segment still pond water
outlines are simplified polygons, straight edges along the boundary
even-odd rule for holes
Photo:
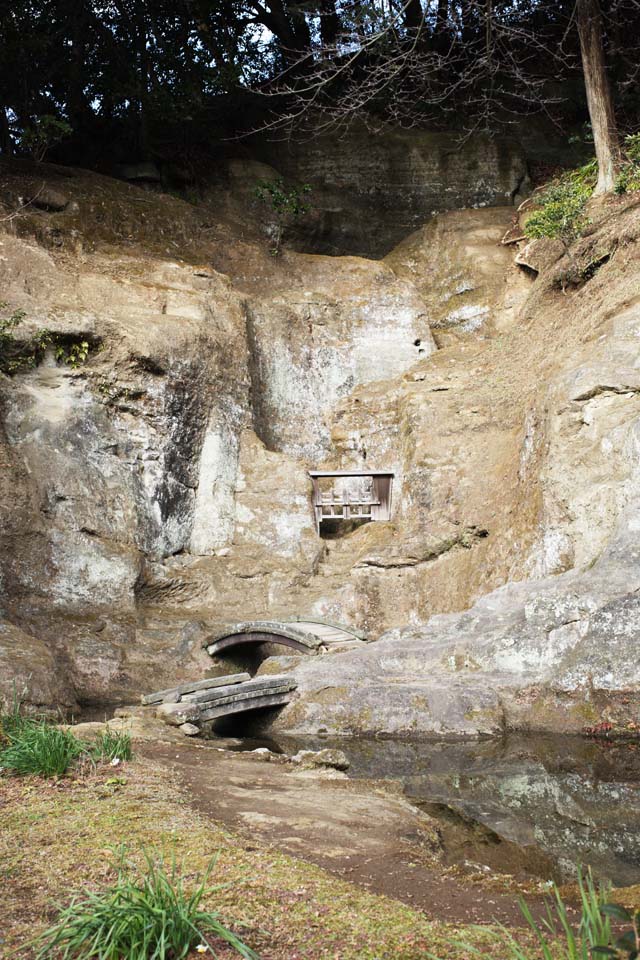
[[[599,876],[608,877],[617,885],[640,884],[640,742],[614,743],[569,737],[558,738],[509,736],[501,740],[474,742],[415,742],[384,740],[282,738],[277,741],[264,741],[260,744],[291,755],[300,748],[315,749],[332,746],[344,751],[350,759],[349,777],[400,780],[407,798],[439,820],[446,855],[452,863],[560,880],[573,876],[575,863],[590,864]],[[241,749],[255,747],[259,742],[245,742]]]

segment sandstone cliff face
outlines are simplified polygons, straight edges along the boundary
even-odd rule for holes
[[[376,132],[360,124],[353,124],[349,129],[299,142],[290,141],[255,144],[263,156],[287,176],[301,183],[312,183],[314,188],[314,215],[309,218],[299,236],[300,248],[330,254],[354,253],[367,257],[381,257],[436,213],[463,208],[509,205],[516,196],[524,197],[529,183],[525,155],[519,143],[505,138],[492,138],[477,134],[463,141],[454,133],[384,128]]]
[[[498,244],[511,222],[513,207],[444,213],[401,243],[384,261],[269,252],[262,240],[212,212],[84,173],[52,170],[47,174],[70,198],[68,209],[54,215],[29,208],[7,225],[0,249],[3,299],[26,312],[21,337],[42,328],[90,342],[90,359],[73,370],[49,354],[41,365],[1,381],[0,569],[4,628],[0,633],[5,698],[13,675],[35,705],[121,699],[213,668],[201,644],[221,623],[242,619],[314,614],[352,623],[383,639],[364,651],[295,663],[302,696],[276,720],[284,728],[483,734],[514,725],[577,728],[624,689],[631,711],[638,682],[632,658],[637,454],[636,307],[638,216],[632,206],[536,279],[513,264],[514,249]],[[395,471],[392,522],[367,525],[338,540],[321,540],[314,530],[307,469],[363,467]],[[3,192],[8,206],[37,183],[32,169],[7,172]],[[603,258],[606,245],[618,250],[595,274],[579,265]],[[467,613],[455,614],[497,587]]]

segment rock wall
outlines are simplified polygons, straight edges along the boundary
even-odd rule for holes
[[[70,197],[67,208],[54,214],[29,207],[0,236],[0,278],[8,305],[27,314],[16,334],[28,340],[39,329],[90,343],[88,362],[70,368],[49,352],[38,366],[0,381],[2,428],[0,439],[0,659],[11,668],[1,687],[6,700],[14,676],[36,706],[128,700],[143,690],[216,669],[202,649],[207,636],[228,620],[313,614],[351,623],[382,639],[359,655],[265,663],[263,670],[296,668],[302,695],[276,721],[286,729],[466,735],[497,732],[508,726],[574,729],[609,710],[621,721],[635,709],[634,616],[637,455],[637,208],[630,202],[595,223],[590,236],[569,251],[526,253],[536,271],[513,264],[515,249],[499,243],[514,219],[512,206],[449,212],[427,222],[381,261],[283,252],[274,258],[259,231],[239,230],[238,220],[83,172],[11,167],[3,186],[7,209],[45,174]],[[318,538],[313,522],[307,469],[320,466],[394,470],[392,521],[367,524],[336,540]]]
[[[468,207],[504,206],[525,195],[528,183],[527,165],[524,152],[518,142],[476,134],[470,137],[448,132],[429,132],[391,128],[374,131],[359,123],[340,133],[315,137],[299,142],[291,140],[257,144],[256,148],[266,160],[293,181],[311,184],[314,215],[307,219],[299,238],[300,248],[321,253],[338,254],[349,253],[367,257],[381,257],[436,213]]]

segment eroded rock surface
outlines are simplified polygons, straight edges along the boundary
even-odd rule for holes
[[[80,171],[64,172],[65,209],[27,210],[5,228],[0,247],[3,299],[27,315],[15,334],[27,343],[45,327],[57,343],[88,342],[88,360],[73,367],[49,350],[41,364],[1,380],[0,567],[3,612],[16,643],[53,658],[52,676],[32,697],[35,704],[131,700],[142,692],[220,670],[202,649],[208,637],[228,621],[313,615],[350,623],[384,639],[363,650],[284,664],[299,677],[301,695],[276,721],[286,728],[466,734],[496,733],[508,726],[574,729],[610,710],[621,720],[633,712],[638,687],[635,608],[638,445],[638,207],[627,202],[556,261],[526,272],[513,263],[514,249],[499,243],[513,221],[513,206],[443,213],[406,239],[382,261],[270,252],[256,229],[240,236],[235,221],[216,220],[216,212]],[[314,527],[307,470],[320,467],[394,470],[392,521],[365,525],[335,539],[320,539]],[[11,167],[2,194],[7,205],[36,181],[30,167]],[[16,657],[6,681],[23,674]],[[60,172],[52,168],[50,186],[59,188]]]

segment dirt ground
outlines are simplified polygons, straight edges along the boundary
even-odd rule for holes
[[[225,824],[244,837],[271,844],[369,890],[405,902],[433,919],[453,923],[489,923],[496,921],[510,925],[520,925],[522,919],[517,902],[517,886],[508,877],[476,878],[443,866],[439,859],[440,837],[438,824],[394,792],[394,785],[344,779],[257,760],[250,755],[217,750],[213,745],[188,743],[177,748],[174,744],[148,742],[140,745],[139,750],[145,756],[162,763],[198,811]]]

